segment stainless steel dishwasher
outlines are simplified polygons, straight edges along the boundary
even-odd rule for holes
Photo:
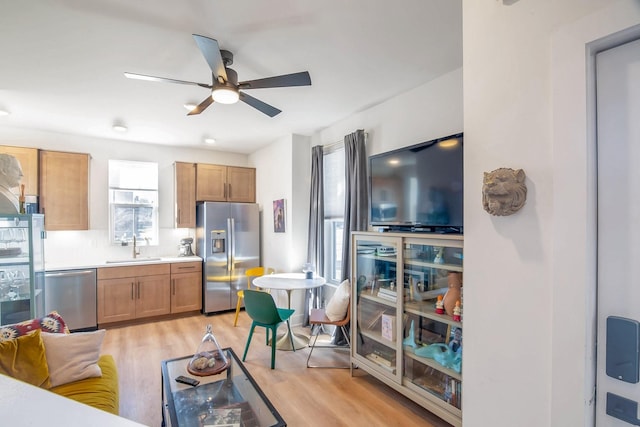
[[[83,269],[79,270],[53,271],[45,272],[44,291],[44,303],[45,313],[55,310],[61,315],[70,330],[74,331],[83,330],[97,330],[97,319],[96,310],[97,292],[96,269]]]

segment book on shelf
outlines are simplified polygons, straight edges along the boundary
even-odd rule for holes
[[[382,287],[381,287],[378,292],[378,295],[383,294],[395,297],[397,297],[397,292],[394,290],[388,288]]]
[[[395,371],[395,363],[390,360],[386,359],[380,355],[374,353],[370,353],[365,356],[365,357],[370,360],[374,362],[377,365],[382,367],[391,372]]]
[[[388,314],[383,314],[381,321],[381,334],[384,339],[391,341],[395,341],[396,335],[396,316]]]
[[[393,302],[396,302],[397,300],[397,296],[391,295],[384,293],[379,292],[377,295],[377,297]]]

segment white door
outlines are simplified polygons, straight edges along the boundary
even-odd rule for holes
[[[597,384],[596,423],[598,427],[640,425],[638,406],[640,402],[640,382],[637,377],[638,355],[638,327],[640,320],[640,39],[597,54],[596,62],[597,112],[598,204],[598,289]],[[615,413],[617,417],[607,414],[607,411]]]

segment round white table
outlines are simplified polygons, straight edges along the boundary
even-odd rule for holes
[[[288,304],[288,308],[291,309],[291,293],[295,290],[305,290],[316,288],[325,284],[326,280],[322,277],[316,276],[311,279],[306,279],[304,273],[279,273],[264,275],[253,279],[252,283],[257,287],[267,289],[285,290],[287,292]],[[308,338],[304,335],[292,333],[294,339],[292,344],[287,333],[277,337],[276,348],[282,350],[291,350],[295,347],[296,350],[308,346]]]

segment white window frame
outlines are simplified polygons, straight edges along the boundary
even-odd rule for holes
[[[116,245],[128,244],[133,241],[134,233],[137,240],[146,245],[158,245],[159,226],[158,211],[158,164],[154,162],[144,162],[117,160],[109,160],[109,232],[111,244]],[[144,232],[136,227],[138,221],[134,218],[131,230],[123,236],[118,235],[116,228],[117,213],[119,209],[134,209],[134,217],[139,210],[151,208],[151,226],[145,228]],[[121,201],[129,196],[132,201]],[[143,196],[141,201],[134,200],[139,196]]]

